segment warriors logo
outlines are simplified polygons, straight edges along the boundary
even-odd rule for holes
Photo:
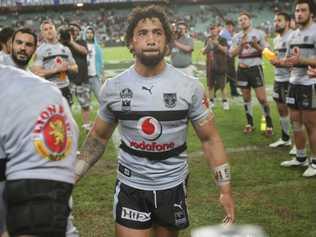
[[[33,131],[33,142],[36,150],[39,155],[47,159],[52,161],[56,161],[64,159],[68,154],[71,149],[72,141],[70,131],[70,126],[66,119],[66,115],[64,113],[64,108],[60,105],[50,105],[41,112],[36,122],[35,127]]]
[[[174,108],[176,105],[177,100],[177,96],[176,93],[164,93],[163,96],[164,102],[166,107],[169,108]]]
[[[139,133],[140,131],[141,136],[147,140],[152,141],[157,139],[161,136],[162,132],[162,127],[159,121],[153,117],[148,116],[141,118],[138,122],[137,126]]]

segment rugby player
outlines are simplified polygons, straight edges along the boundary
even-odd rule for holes
[[[103,86],[100,94],[101,100],[100,109],[94,125],[81,150],[76,163],[76,172],[78,181],[94,163],[102,157],[108,142],[115,127],[119,125],[121,137],[121,143],[118,158],[118,173],[114,197],[114,205],[113,212],[116,224],[116,237],[149,237],[152,231],[156,237],[177,237],[180,230],[186,228],[189,224],[186,200],[186,182],[188,173],[187,150],[186,142],[188,122],[191,121],[196,132],[201,142],[205,157],[215,176],[216,182],[220,190],[220,202],[226,211],[225,223],[233,223],[235,219],[235,211],[230,182],[230,169],[222,141],[214,125],[213,117],[207,107],[207,98],[202,87],[196,79],[184,74],[165,62],[164,57],[168,51],[168,46],[172,37],[169,23],[163,9],[157,6],[149,6],[145,8],[136,8],[129,17],[126,40],[129,49],[135,57],[135,64],[115,78],[107,80]]]

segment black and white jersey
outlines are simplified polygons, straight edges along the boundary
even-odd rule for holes
[[[291,55],[295,49],[299,49],[300,57],[305,58],[316,58],[316,24],[313,23],[306,28],[295,30],[291,36],[289,46],[287,52],[288,55]],[[296,65],[291,69],[290,80],[290,84],[307,85],[312,85],[316,83],[316,79],[311,79],[307,74],[307,69],[308,69],[307,65]]]
[[[171,65],[167,64],[163,72],[156,76],[148,78],[143,77],[136,72],[133,66],[115,78],[106,81],[101,90],[101,100],[100,109],[98,114],[100,118],[107,122],[112,123],[118,122],[121,138],[121,143],[119,155],[119,162],[118,177],[121,182],[133,187],[145,190],[159,190],[171,188],[183,182],[188,172],[186,148],[187,130],[189,121],[195,122],[208,116],[208,111],[203,86],[196,80],[188,76],[177,70]]]

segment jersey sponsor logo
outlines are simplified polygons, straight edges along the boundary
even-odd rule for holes
[[[146,222],[151,220],[151,212],[142,212],[132,209],[124,207],[122,207],[121,218],[123,219],[140,222]]]
[[[295,104],[295,98],[289,97],[286,98],[286,103],[289,104]]]
[[[164,102],[166,107],[169,108],[174,108],[176,105],[177,100],[177,96],[176,93],[164,93],[163,96]]]
[[[171,150],[175,148],[175,144],[174,142],[166,143],[162,143],[162,144],[154,142],[148,143],[147,143],[144,141],[136,142],[138,141],[131,141],[129,146],[140,150],[154,152],[160,152],[167,151]]]
[[[72,144],[72,139],[70,125],[66,117],[63,106],[59,105],[50,105],[41,112],[36,121],[35,126],[32,133],[33,139],[33,143],[38,154],[42,157],[51,161],[56,161],[64,159],[68,155],[71,150]]]
[[[160,122],[155,118],[150,116],[145,116],[140,119],[137,124],[137,128],[142,137],[146,139],[146,140],[153,141],[157,139],[161,136],[162,132],[162,126]]]

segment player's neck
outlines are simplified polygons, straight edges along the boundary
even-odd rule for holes
[[[251,31],[252,27],[250,26],[242,31],[244,32],[242,33],[249,33]]]
[[[45,41],[50,44],[55,44],[59,41],[56,39],[46,39]]]
[[[278,34],[281,36],[281,37],[285,35],[289,30],[289,28],[285,28],[283,32],[281,33]]]
[[[312,23],[313,22],[311,18],[307,23],[303,25],[304,24],[300,24],[299,27],[300,30],[303,30],[309,27]]]
[[[135,69],[138,74],[144,77],[152,77],[158,75],[165,69],[166,65],[165,61],[163,59],[160,63],[153,67],[149,67],[144,65],[137,61],[136,61],[135,65]]]

